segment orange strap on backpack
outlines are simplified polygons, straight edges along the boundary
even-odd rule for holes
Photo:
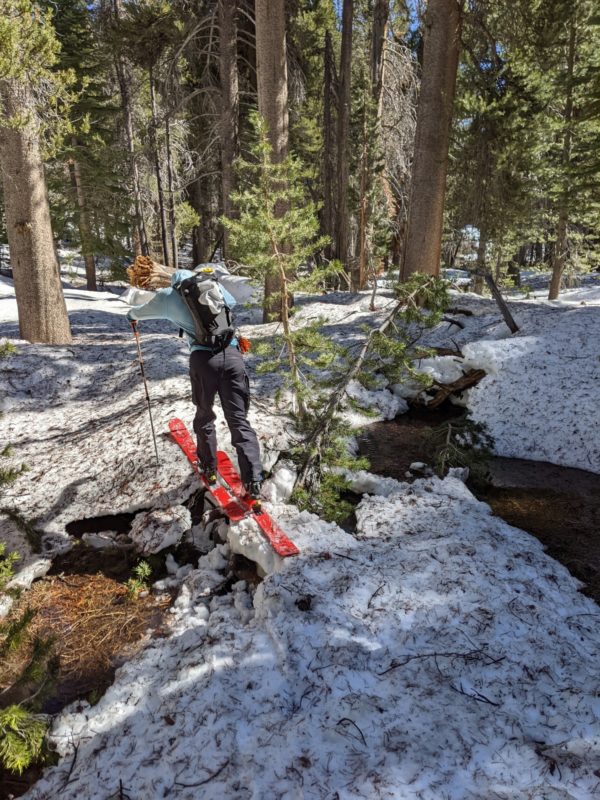
[[[237,337],[238,341],[238,345],[241,353],[245,353],[249,351],[251,347],[251,343],[249,339],[240,335]]]

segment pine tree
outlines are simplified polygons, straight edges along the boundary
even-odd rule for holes
[[[32,0],[6,0],[0,20],[0,159],[2,170],[7,231],[14,277],[21,337],[30,341],[57,344],[70,344],[71,335],[53,239],[42,153],[43,123],[53,116],[59,121],[64,113],[63,104],[67,99],[70,76],[52,71],[59,48],[48,14],[43,13]]]
[[[289,370],[289,384],[293,393],[295,409],[301,418],[307,414],[307,389],[300,372],[296,336],[292,330],[289,311],[290,298],[294,291],[315,288],[327,278],[327,270],[309,266],[316,251],[324,246],[326,240],[318,238],[318,222],[315,205],[307,200],[303,184],[303,170],[299,161],[291,154],[282,160],[274,161],[267,123],[257,112],[250,116],[256,132],[255,142],[251,149],[252,161],[239,160],[238,167],[240,184],[245,187],[233,195],[240,219],[222,221],[229,231],[232,244],[239,258],[252,269],[254,277],[280,286],[275,306],[276,316],[281,319]]]
[[[422,76],[418,110],[406,246],[402,274],[405,279],[415,272],[433,275],[439,275],[450,126],[453,112],[453,101],[458,61],[461,19],[462,13],[458,0],[429,0],[425,17],[425,33]]]
[[[130,203],[127,184],[121,177],[127,174],[127,152],[120,144],[117,133],[118,101],[114,94],[111,62],[99,36],[99,20],[95,18],[85,0],[58,0],[51,5],[56,8],[54,27],[62,45],[56,69],[71,70],[75,77],[77,96],[68,113],[73,130],[55,156],[50,172],[50,186],[54,194],[62,194],[66,200],[61,216],[52,209],[56,232],[70,235],[72,227],[76,228],[86,267],[87,289],[96,289],[96,256],[118,259],[125,255],[124,240],[129,231]],[[68,165],[70,181],[65,185],[65,161]]]

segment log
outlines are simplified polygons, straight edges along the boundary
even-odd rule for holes
[[[436,408],[442,403],[451,395],[467,389],[481,381],[486,375],[485,370],[471,370],[451,384],[444,384],[434,383],[438,390],[433,398],[427,405],[428,408]]]

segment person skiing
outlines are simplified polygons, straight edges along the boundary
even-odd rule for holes
[[[250,497],[259,500],[263,476],[258,439],[247,418],[250,399],[249,381],[236,335],[232,323],[231,311],[236,303],[235,299],[218,281],[219,274],[227,274],[227,270],[216,265],[203,265],[194,270],[178,270],[171,276],[171,287],[159,289],[147,303],[131,307],[126,316],[134,328],[139,319],[167,319],[187,335],[190,352],[190,374],[193,402],[196,407],[193,427],[197,438],[198,465],[210,485],[217,482],[217,440],[214,422],[216,418],[213,408],[215,397],[219,395],[223,412],[231,434],[231,441],[237,453],[241,479]]]

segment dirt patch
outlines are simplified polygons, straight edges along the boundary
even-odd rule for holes
[[[102,574],[92,575],[53,576],[37,581],[11,610],[6,622],[16,619],[28,608],[35,613],[27,628],[22,645],[5,658],[0,669],[0,688],[4,689],[14,681],[30,658],[37,637],[50,638],[52,642],[52,657],[56,662],[56,672],[52,679],[53,687],[41,709],[44,713],[55,713],[74,699],[92,694],[97,699],[112,681],[116,667],[140,649],[144,644],[146,631],[159,625],[170,600],[158,599],[154,596],[132,598],[126,586]],[[9,702],[19,702],[23,697],[12,697]],[[9,691],[3,698],[3,704],[8,702]]]

